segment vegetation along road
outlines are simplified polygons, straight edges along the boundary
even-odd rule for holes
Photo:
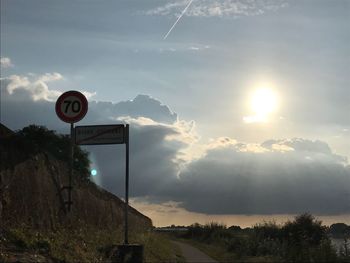
[[[181,251],[184,258],[185,258],[186,262],[208,262],[212,263],[217,262],[217,261],[211,258],[196,248],[192,247],[192,246],[185,243],[180,242],[176,241],[172,241],[173,243],[179,247]]]

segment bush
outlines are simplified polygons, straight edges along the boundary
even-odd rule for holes
[[[224,240],[230,238],[231,236],[230,232],[227,230],[226,225],[214,222],[212,222],[205,225],[201,225],[197,223],[196,223],[188,227],[188,230],[185,236],[186,237],[195,239],[209,243],[218,242],[224,242]]]
[[[227,245],[227,250],[236,254],[238,258],[240,258],[244,256],[250,256],[254,254],[254,244],[251,243],[251,239],[242,237],[232,237],[229,241]]]
[[[252,251],[251,255],[263,256],[270,255],[281,255],[281,243],[282,245],[281,238],[282,234],[281,233],[281,227],[274,222],[263,222],[265,223],[258,224],[254,226],[252,232],[250,236],[251,249]]]

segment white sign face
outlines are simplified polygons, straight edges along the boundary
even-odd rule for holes
[[[70,91],[63,93],[58,99],[55,106],[56,113],[61,120],[65,122],[72,123],[77,122],[83,118],[87,112],[88,108],[88,103],[85,96],[81,93],[77,91]]]
[[[125,143],[125,127],[122,123],[117,125],[107,125],[85,126],[79,126],[75,127],[75,143],[78,145],[87,145],[110,144],[121,144]]]

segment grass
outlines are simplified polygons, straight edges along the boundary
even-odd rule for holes
[[[148,232],[135,236],[135,243],[144,244],[144,258],[145,262],[185,262],[181,254],[180,249],[172,244],[170,240],[167,236],[160,233]]]
[[[105,248],[112,244],[117,243],[121,237],[121,231],[117,230],[113,231],[101,230],[97,230],[87,226],[83,226],[78,228],[60,228],[53,231],[38,231],[22,226],[7,230],[3,241],[3,245],[17,250],[21,250],[26,252],[30,251],[37,254],[43,254],[52,259],[59,261],[71,262],[86,261],[102,262],[106,256],[105,255]]]
[[[60,262],[104,262],[108,259],[108,255],[113,245],[121,244],[123,235],[122,229],[118,229],[111,231],[98,229],[87,226],[82,226],[79,228],[60,228],[53,231],[43,232],[45,231],[36,231],[24,226],[6,230],[0,237],[0,246],[1,250],[0,261],[6,261],[13,256],[13,251],[38,255],[42,255],[49,259]],[[130,236],[130,243],[135,243],[144,245],[144,258],[145,262],[184,262],[179,251],[170,241],[166,236],[149,231],[137,233],[131,231]]]

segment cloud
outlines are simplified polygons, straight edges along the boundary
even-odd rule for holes
[[[185,161],[180,151],[185,149],[189,146],[189,142],[182,138],[183,128],[180,123],[175,123],[171,125],[166,125],[159,123],[149,123],[144,126],[144,120],[136,119],[128,119],[131,126],[130,133],[130,179],[133,185],[132,196],[136,196],[141,197],[156,194],[161,194],[178,180],[178,174]],[[125,162],[123,157],[125,153],[123,149],[118,149],[110,147],[107,150],[97,146],[88,148],[93,152],[96,159],[96,164],[100,169],[103,176],[101,179],[103,186],[120,195],[124,192],[123,187]]]
[[[249,1],[239,0],[203,0],[199,1],[194,1],[190,7],[187,11],[185,15],[189,16],[198,17],[234,17],[249,16],[260,15],[266,12],[272,11],[276,11],[279,9],[287,6],[287,2],[284,0],[253,0]],[[188,4],[188,1],[182,0],[174,1],[152,9],[145,12],[145,14],[150,15],[158,15],[162,16],[173,15],[179,16],[184,7]]]
[[[153,203],[175,202],[182,209],[198,213],[213,214],[292,214],[306,211],[317,214],[332,215],[350,213],[350,167],[347,159],[334,153],[327,143],[299,138],[279,140],[269,140],[262,143],[244,143],[229,137],[221,137],[205,143],[196,130],[195,122],[183,120],[166,105],[148,95],[138,95],[133,99],[116,103],[89,101],[89,111],[83,121],[76,125],[107,124],[125,122],[130,123],[130,197],[144,198]],[[57,118],[54,111],[54,102],[47,98],[53,98],[56,93],[49,88],[50,81],[57,81],[63,78],[57,74],[46,74],[39,76],[21,76],[15,75],[2,79],[1,92],[8,97],[1,96],[1,121],[14,130],[32,123],[43,125],[59,131],[68,131],[68,126]],[[96,179],[103,187],[120,196],[124,194],[125,153],[123,145],[85,147],[91,154],[93,165],[99,172]],[[35,89],[37,82],[45,82],[46,90]],[[38,96],[40,99],[35,100],[34,95]]]
[[[180,52],[196,52],[203,51],[207,50],[211,48],[209,45],[197,44],[193,44],[189,46],[183,46],[179,45],[175,47],[171,47],[161,48],[159,50],[160,53],[164,53],[168,52],[172,53],[177,51]]]
[[[131,119],[125,119],[133,128],[131,136],[132,140],[131,175],[133,188],[132,196],[147,199],[150,203],[177,202],[181,208],[191,212],[218,215],[219,214],[293,214],[305,212],[309,212],[321,215],[333,215],[350,213],[350,169],[346,158],[333,153],[327,143],[298,138],[286,140],[270,140],[261,144],[243,143],[227,137],[219,138],[201,146],[194,135],[191,140],[184,140],[188,134],[188,130],[181,128],[178,123],[166,125],[145,118]],[[93,149],[103,174],[102,185],[119,194],[123,193],[123,164],[122,152],[103,149]],[[184,158],[184,154],[191,146],[199,147],[199,154],[194,158]],[[113,166],[107,167],[101,165],[109,159]],[[174,139],[168,141],[169,136]]]
[[[224,147],[211,147],[204,157],[192,162],[180,173],[179,192],[173,191],[174,200],[182,202],[183,207],[191,211],[210,214],[280,214],[308,212],[319,214],[338,214],[350,212],[350,171],[346,158],[334,154],[326,143],[319,141],[313,141],[302,139],[293,139],[289,140],[272,140],[259,144],[248,144],[242,143],[228,144]]]
[[[178,50],[174,48],[160,48],[159,51],[160,53],[167,52],[175,52]]]
[[[157,189],[162,189],[176,179],[180,169],[186,161],[186,155],[183,151],[197,140],[194,122],[179,120],[177,114],[172,112],[168,106],[164,105],[157,100],[147,95],[138,95],[133,100],[123,101],[117,103],[89,101],[89,111],[81,124],[106,124],[126,122],[131,123],[130,136],[130,161],[131,165],[130,170],[134,196],[148,195]],[[28,78],[16,76],[4,79],[6,85],[0,86],[7,96],[6,100],[2,95],[1,112],[1,121],[14,130],[33,123],[40,125],[45,125],[49,128],[60,132],[67,131],[68,125],[58,120],[54,110],[54,102],[47,100],[35,100],[28,95],[28,87],[32,83]],[[113,145],[103,147],[97,146],[85,147],[91,154],[91,158],[98,169],[100,178],[95,179],[101,182],[102,186],[122,197],[125,164],[123,147]],[[10,84],[14,85],[13,92],[7,92]]]
[[[188,3],[188,1],[175,1],[177,2],[168,3],[162,6],[157,7],[153,9],[146,11],[145,14],[150,15],[170,15],[173,9],[184,8]]]
[[[55,90],[50,90],[47,85],[48,82],[56,81],[62,79],[62,77],[59,73],[55,73],[51,74],[47,73],[32,80],[27,76],[12,75],[6,78],[1,79],[2,82],[5,83],[6,89],[9,95],[16,93],[16,91],[24,91],[27,93],[25,96],[29,95],[34,101],[41,100],[52,101],[58,97],[62,92]],[[19,99],[18,97],[15,99]]]
[[[63,79],[63,77],[60,73],[54,72],[56,73],[46,73],[42,75],[40,75],[37,79],[38,82],[51,82]]]
[[[10,58],[6,57],[1,57],[0,60],[0,64],[1,68],[9,68],[15,66],[12,63]]]
[[[210,46],[208,45],[195,45],[188,47],[188,50],[193,51],[202,51],[210,48]]]
[[[147,117],[155,121],[165,123],[173,123],[177,121],[177,114],[171,111],[168,106],[162,104],[159,100],[155,99],[150,96],[146,95],[137,95],[133,100],[125,101],[120,102],[114,105],[115,110],[118,114],[118,116],[127,116],[135,118],[140,117]]]
[[[22,100],[26,100],[30,98],[34,101],[44,100],[45,101],[55,101],[62,93],[62,91],[51,89],[50,90],[47,83],[54,82],[65,79],[60,73],[55,72],[53,73],[46,73],[42,75],[29,74],[25,75],[11,75],[7,77],[0,79],[1,83],[1,95],[5,96],[10,99],[13,99],[18,101]],[[91,93],[86,91],[82,91],[87,98],[90,98],[97,93]]]

